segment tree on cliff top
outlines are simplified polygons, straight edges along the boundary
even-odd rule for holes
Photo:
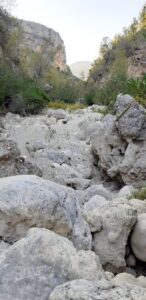
[[[2,8],[7,11],[10,12],[12,8],[16,5],[16,0],[1,0],[0,4],[0,8]]]
[[[146,30],[146,2],[145,5],[143,7],[141,12],[140,13],[139,19],[140,23],[140,29],[142,29]]]

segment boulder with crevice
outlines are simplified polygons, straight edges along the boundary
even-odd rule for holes
[[[110,201],[92,199],[84,205],[84,216],[87,222],[89,222],[90,230],[92,230],[93,238],[93,248],[95,252],[99,257],[102,264],[106,270],[116,273],[120,271],[123,271],[126,266],[125,259],[125,250],[128,238],[131,231],[133,227],[136,222],[137,217],[136,210],[134,209],[123,200],[117,199]]]

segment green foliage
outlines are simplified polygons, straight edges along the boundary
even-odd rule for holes
[[[143,105],[146,107],[146,73],[143,78],[139,79],[141,78],[133,79],[129,79],[127,82],[125,92],[130,94],[131,95]]]
[[[44,78],[51,67],[51,62],[53,62],[55,53],[54,53],[53,49],[48,49],[48,45],[47,42],[44,42],[41,46],[40,45],[36,51],[26,48],[21,49],[20,58],[20,64],[21,68],[26,75],[36,79],[41,80]],[[47,57],[43,54],[46,53],[47,53]]]
[[[22,97],[24,102],[24,109],[26,113],[37,113],[37,112],[48,104],[49,98],[47,95],[41,88],[37,82],[20,74],[18,75],[16,74],[6,66],[4,66],[4,65],[0,67],[0,104],[1,108],[5,108],[6,106],[9,110],[9,104],[13,107],[13,102],[16,96],[18,96],[18,95]]]
[[[23,34],[22,29],[18,26],[17,26],[14,31],[10,33],[4,46],[4,52],[6,57],[9,58],[9,62],[12,64],[13,62],[14,64],[19,66],[20,64],[20,55],[21,57],[19,46],[23,40]],[[12,21],[15,22],[15,20]]]
[[[50,100],[48,96],[40,87],[38,82],[28,78],[26,79],[22,79],[22,87],[20,90],[25,101],[25,109],[26,113],[37,113],[48,104],[49,100]]]
[[[115,69],[118,69],[118,73],[121,68],[121,72],[126,71],[127,67],[127,59],[130,57],[135,55],[135,51],[139,46],[139,42],[145,42],[146,30],[146,7],[144,6],[140,15],[139,19],[134,18],[129,28],[124,28],[122,34],[117,35],[111,40],[108,38],[103,38],[100,49],[99,53],[99,57],[94,62],[90,71],[89,78],[95,81],[98,87],[103,81],[104,78],[106,81],[113,71],[113,69],[116,74]]]
[[[50,83],[49,84],[54,88],[50,91],[50,98],[55,101],[57,100],[59,101],[63,101],[66,103],[75,103],[79,98],[83,98],[84,97],[85,89],[85,82],[74,77],[69,73],[67,72],[61,72],[58,70],[54,68],[50,68],[48,72],[45,77],[45,81]]]
[[[128,81],[128,76],[127,72],[128,68],[128,58],[133,58],[135,64],[135,52],[138,48],[140,43],[144,44],[146,36],[146,7],[144,6],[140,15],[138,19],[134,18],[129,28],[124,28],[123,33],[115,36],[113,40],[109,40],[107,37],[102,40],[101,47],[99,52],[99,56],[94,62],[90,70],[89,77],[87,83],[87,98],[86,100],[89,105],[93,103],[108,105],[111,109],[118,93],[128,93],[135,97],[140,103],[146,106],[146,76],[141,79],[129,79]]]
[[[92,104],[96,103],[96,91],[97,93],[95,86],[93,84],[89,83],[86,89],[85,99],[85,103],[90,106],[90,105],[94,105]]]
[[[85,98],[88,105],[95,104],[93,103],[97,104],[108,105],[110,110],[111,107],[112,109],[112,105],[115,101],[117,94],[122,93],[125,89],[127,81],[127,78],[125,74],[119,73],[120,74],[116,74],[111,77],[102,85],[98,87],[97,88],[96,84],[93,85],[92,83],[92,89],[89,82],[89,87],[87,87],[87,95]]]
[[[136,198],[134,199],[146,200],[146,187],[144,187],[140,189],[132,193],[132,194],[129,198],[129,199]]]
[[[116,51],[116,55],[115,59],[113,63],[110,71],[111,77],[114,76],[126,76],[127,72],[128,65],[128,61],[126,56],[126,52],[123,50],[117,49]]]

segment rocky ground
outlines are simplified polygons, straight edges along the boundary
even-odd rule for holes
[[[26,299],[35,300],[118,300],[122,299],[137,300],[146,300],[146,280],[145,275],[146,251],[146,202],[141,200],[128,198],[137,187],[143,185],[146,178],[146,122],[144,109],[140,106],[129,96],[118,96],[115,107],[116,116],[103,116],[96,106],[70,113],[62,110],[46,110],[41,115],[35,116],[22,117],[9,113],[0,120],[0,246],[0,300],[21,300]]]

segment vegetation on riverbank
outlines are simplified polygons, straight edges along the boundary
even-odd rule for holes
[[[39,53],[29,53],[29,60],[26,60],[26,53],[18,51],[18,45],[24,37],[20,27],[18,26],[14,33],[10,29],[10,24],[17,23],[17,20],[10,15],[1,5],[0,8],[0,94],[0,105],[2,109],[22,114],[26,113],[37,113],[49,103],[49,107],[56,108],[60,108],[72,110],[82,108],[86,105],[99,104],[108,106],[108,109],[111,109],[118,93],[128,93],[133,96],[143,105],[146,106],[146,75],[140,78],[129,78],[128,71],[129,59],[131,59],[131,63],[135,64],[135,54],[140,45],[146,46],[146,11],[145,6],[142,10],[138,19],[134,19],[129,28],[124,28],[122,34],[117,34],[111,42],[108,38],[104,38],[101,44],[100,54],[93,64],[87,81],[80,80],[73,76],[68,67],[65,71],[61,71],[56,68],[51,66],[46,66],[47,62],[42,57]],[[46,91],[44,87],[47,82],[51,87],[50,91]],[[32,71],[33,67],[35,71],[30,73],[30,63]]]

